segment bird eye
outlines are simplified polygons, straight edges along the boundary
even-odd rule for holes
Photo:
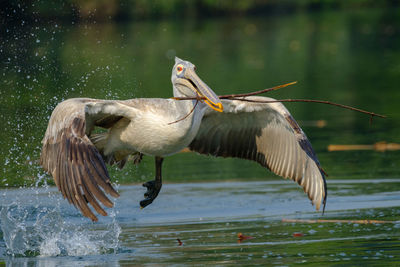
[[[176,69],[178,74],[180,74],[183,70],[183,66],[182,65],[178,65]]]

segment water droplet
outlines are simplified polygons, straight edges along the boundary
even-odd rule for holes
[[[308,231],[309,234],[313,234],[317,233],[317,231],[312,229]]]

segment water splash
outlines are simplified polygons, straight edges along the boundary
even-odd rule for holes
[[[1,228],[7,249],[6,254],[13,256],[39,256],[43,257],[52,256],[72,256],[93,255],[114,253],[118,250],[119,240],[121,229],[116,220],[116,216],[114,212],[110,212],[111,222],[107,224],[90,223],[86,220],[80,217],[75,216],[75,218],[68,215],[68,221],[67,222],[61,214],[59,204],[54,207],[48,207],[40,205],[41,204],[25,206],[19,201],[3,207],[0,212]]]

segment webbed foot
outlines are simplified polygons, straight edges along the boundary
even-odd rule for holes
[[[145,199],[141,201],[140,202],[141,209],[147,206],[153,202],[155,200],[159,193],[161,189],[162,185],[162,183],[155,181],[157,180],[151,180],[153,181],[149,181],[143,184],[144,185],[142,186],[147,188],[147,190],[144,195]]]

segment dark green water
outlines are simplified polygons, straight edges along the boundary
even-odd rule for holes
[[[399,205],[400,151],[371,151],[327,152],[328,144],[373,144],[379,141],[400,143],[400,15],[396,10],[366,9],[367,10],[317,12],[249,18],[225,18],[140,22],[121,24],[110,23],[80,24],[44,23],[33,25],[25,23],[1,26],[0,55],[0,117],[3,129],[0,133],[0,183],[4,188],[2,207],[10,206],[11,186],[42,184],[48,178],[38,165],[40,142],[52,110],[58,102],[71,97],[88,97],[110,99],[125,99],[139,97],[172,97],[170,77],[175,55],[194,63],[201,78],[218,94],[249,92],[292,81],[299,84],[268,94],[275,98],[302,98],[330,100],[387,115],[387,119],[374,118],[371,125],[368,116],[326,105],[306,103],[290,103],[286,105],[310,139],[322,165],[328,174],[328,190],[333,190],[328,199],[327,218],[339,217],[399,220]],[[272,212],[273,218],[266,217],[270,206],[261,211],[226,214],[217,220],[214,213],[219,210],[218,201],[209,202],[204,216],[212,218],[208,224],[198,222],[198,215],[190,213],[185,218],[189,208],[173,213],[174,207],[162,207],[170,214],[160,218],[155,207],[140,216],[149,216],[148,224],[135,224],[137,203],[144,193],[138,188],[134,198],[120,207],[134,205],[135,209],[116,219],[113,223],[122,226],[117,254],[86,253],[81,264],[94,265],[108,257],[110,265],[122,265],[130,261],[180,264],[191,258],[197,264],[262,264],[266,257],[275,259],[270,264],[284,265],[301,264],[303,259],[310,264],[356,264],[365,257],[394,265],[399,261],[399,242],[398,227],[377,225],[360,226],[328,224],[311,226],[318,234],[308,234],[308,225],[282,224],[282,216],[315,218],[312,207],[296,185],[288,181],[277,192],[299,195],[299,201],[284,206],[284,198],[277,196],[283,213]],[[165,159],[164,180],[168,183],[197,183],[223,181],[280,181],[277,177],[252,162],[230,159],[218,159],[185,153]],[[112,170],[111,175],[119,183],[139,183],[154,175],[153,159],[148,158],[138,167],[130,166],[122,171]],[[92,230],[83,233],[99,234],[96,226],[80,221],[77,213],[55,194],[65,225],[69,226],[76,221]],[[3,257],[9,265],[30,262],[39,265],[47,261],[57,264],[50,258],[14,258],[5,255],[8,242],[3,242]],[[334,181],[348,180],[373,181],[395,180],[390,183],[356,184],[347,189],[346,183],[336,188]],[[237,231],[258,237],[240,245],[235,242]],[[244,194],[234,197],[242,203],[252,203],[251,190],[247,188]],[[173,203],[190,203],[191,195],[177,194]],[[293,232],[306,232],[308,236],[300,241],[290,238]],[[188,233],[177,237],[186,240],[183,247],[176,247],[176,235],[170,233]],[[356,204],[350,206],[346,200],[335,202],[343,193]],[[62,261],[79,261],[73,253],[66,254]],[[112,222],[106,220],[97,227],[106,231]],[[313,126],[317,120],[326,120],[326,126],[321,128]],[[28,214],[38,212],[28,207],[37,207],[34,201],[27,205]],[[392,202],[376,206],[377,201],[388,198]],[[228,209],[236,209],[235,202],[226,201]],[[336,228],[340,228],[340,234],[328,234]],[[16,207],[26,205],[16,199]],[[203,236],[201,230],[215,232]],[[83,234],[75,229],[67,233]],[[7,214],[2,215],[3,228]],[[354,234],[354,229],[359,229],[362,234]],[[38,253],[36,247],[27,249]],[[182,215],[185,223],[178,223]],[[111,248],[101,244],[97,246]]]

